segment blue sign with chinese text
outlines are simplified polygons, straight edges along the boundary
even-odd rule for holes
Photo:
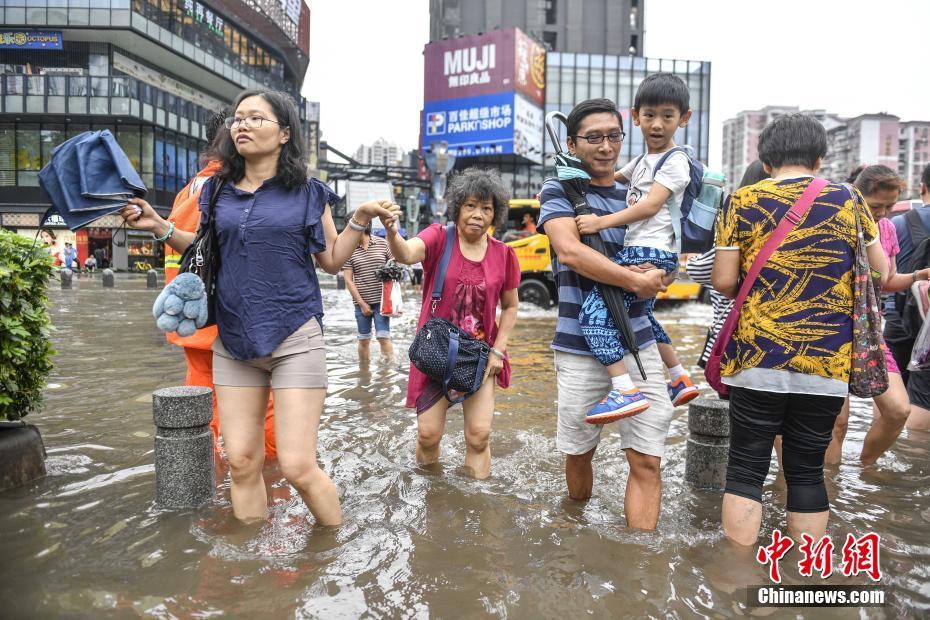
[[[460,157],[483,155],[513,154],[514,127],[513,122],[514,92],[507,92],[438,101],[426,102],[424,111],[423,144],[426,149],[432,142],[446,141],[450,149]]]
[[[37,49],[62,50],[62,33],[59,31],[20,31],[0,30],[0,49]]]

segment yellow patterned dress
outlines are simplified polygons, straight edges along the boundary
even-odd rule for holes
[[[854,210],[858,208],[867,245],[877,240],[878,229],[861,195],[855,188],[831,183],[820,194],[802,221],[791,232],[762,269],[743,306],[737,329],[726,350],[720,371],[727,384],[755,387],[756,381],[746,382],[747,375],[766,378],[758,389],[790,388],[799,379],[781,373],[797,373],[818,378],[808,385],[831,385],[833,395],[849,381],[852,339],[853,271],[857,238]],[[733,192],[717,223],[717,248],[739,248],[741,279],[745,276],[756,257],[780,221],[810,183],[811,176],[780,180],[769,179]],[[821,392],[816,389],[799,391]]]

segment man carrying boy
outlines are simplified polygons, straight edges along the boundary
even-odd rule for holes
[[[664,272],[647,264],[635,268],[622,266],[582,243],[572,207],[557,181],[548,181],[541,191],[540,230],[549,236],[553,252],[553,269],[559,284],[559,315],[552,347],[555,351],[558,398],[557,448],[566,454],[565,470],[569,496],[577,501],[591,498],[593,483],[592,461],[603,426],[587,424],[584,416],[612,387],[606,368],[592,354],[580,329],[578,317],[583,302],[595,283],[620,287],[646,300],[664,289]],[[649,415],[620,420],[621,446],[625,451],[630,467],[624,501],[627,524],[631,527],[654,530],[658,521],[661,494],[660,465],[673,410],[667,391],[661,359],[656,348],[651,324],[645,313],[645,302],[639,301],[630,305],[629,314],[648,380],[643,380],[637,375],[633,381],[652,405]],[[592,178],[586,202],[598,215],[608,215],[627,208],[624,191],[614,178],[623,133],[621,117],[612,101],[597,98],[577,104],[568,117],[568,147]],[[610,228],[599,232],[612,256],[623,246],[624,229]]]
[[[691,180],[689,155],[681,150],[675,150],[674,135],[677,130],[686,126],[691,116],[688,88],[679,77],[669,73],[659,73],[648,76],[640,85],[635,96],[632,112],[634,124],[640,127],[648,152],[634,159],[615,175],[616,180],[628,185],[627,209],[604,216],[586,215],[575,217],[581,235],[594,234],[607,228],[626,227],[623,246],[612,258],[621,265],[634,266],[648,263],[665,271],[669,284],[677,274],[681,236],[674,227],[681,217],[681,206],[685,191]],[[640,413],[651,405],[633,382],[623,361],[628,347],[609,315],[600,288],[595,286],[584,302],[579,318],[581,329],[591,350],[600,362],[605,365],[611,378],[612,388],[602,400],[588,412],[586,421],[593,424],[603,424]],[[682,406],[699,395],[698,391],[680,363],[668,335],[653,315],[655,299],[645,300],[645,311],[651,325],[661,358],[669,373],[668,392],[674,406]],[[624,293],[624,302],[628,306],[636,299],[631,293]]]

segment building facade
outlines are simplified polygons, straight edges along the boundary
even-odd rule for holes
[[[430,41],[491,32],[497,29],[517,27],[545,44],[550,51],[610,55],[641,56],[643,48],[643,15],[645,0],[531,0],[515,1],[493,0],[430,0]]]
[[[160,267],[163,248],[146,233],[121,229],[118,216],[108,216],[73,234],[58,220],[38,221],[49,205],[38,183],[38,172],[50,157],[52,149],[66,139],[86,130],[110,129],[146,183],[149,203],[166,215],[177,192],[198,169],[198,156],[204,145],[204,122],[246,88],[273,88],[293,94],[305,122],[311,109],[299,94],[308,63],[310,10],[302,0],[284,4],[275,0],[6,0],[0,11],[0,226],[31,236],[41,227],[50,229],[57,245],[68,239],[77,246],[80,260],[102,247],[115,268],[131,268],[142,261]]]
[[[907,184],[906,195],[909,199],[919,199],[921,175],[926,166],[930,165],[930,121],[909,121],[900,123],[899,128],[899,134],[898,171]]]
[[[648,74],[663,71],[671,72],[682,78],[689,87],[693,114],[686,128],[678,130],[675,136],[676,144],[692,146],[696,157],[706,162],[708,157],[710,105],[711,66],[709,62],[591,54],[548,52],[546,62],[545,113],[560,111],[567,115],[575,104],[586,99],[604,97],[613,100],[621,111],[626,137],[621,148],[620,164],[624,163],[646,151],[641,131],[631,123],[630,109],[639,84]],[[492,158],[466,158],[457,160],[456,168],[477,164],[492,165],[500,171],[514,198],[529,198],[536,195],[545,179],[555,175],[552,157],[554,150],[549,139],[543,139],[543,165],[533,165]],[[564,126],[559,125],[559,137],[564,149],[566,133]]]
[[[384,138],[380,138],[370,145],[360,145],[355,154],[355,159],[364,165],[393,166],[397,165],[406,156],[402,148],[395,144],[387,142]]]

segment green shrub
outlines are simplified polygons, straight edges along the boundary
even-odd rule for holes
[[[51,327],[47,309],[47,287],[52,271],[52,259],[42,247],[33,248],[33,242],[17,234],[0,229],[0,419],[16,420],[40,407],[46,380],[52,368],[51,360],[53,353],[49,336]]]

